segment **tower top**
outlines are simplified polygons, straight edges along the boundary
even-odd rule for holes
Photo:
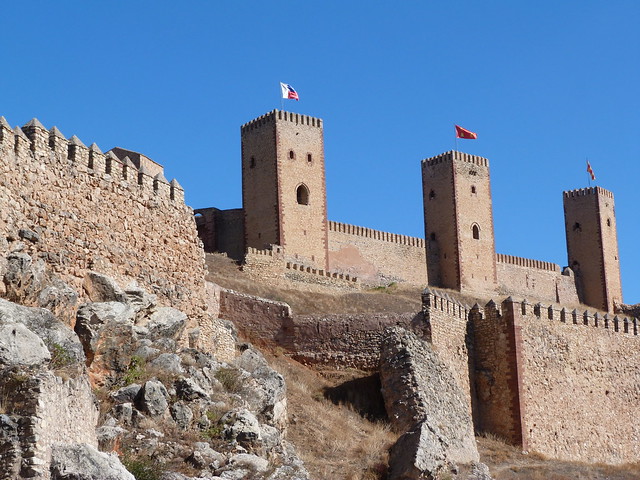
[[[252,130],[265,124],[271,123],[277,120],[288,121],[296,124],[313,126],[314,127],[322,128],[323,121],[322,119],[306,115],[275,109],[250,121],[241,126],[241,133]]]
[[[461,152],[454,150],[452,150],[433,157],[427,158],[422,160],[422,164],[423,168],[445,162],[450,162],[456,160],[475,164],[480,166],[489,167],[489,162],[486,158]]]
[[[613,199],[613,193],[610,191],[598,186],[594,186],[596,187],[591,187],[566,191],[563,192],[563,196],[564,198],[584,196],[591,195],[601,195]]]

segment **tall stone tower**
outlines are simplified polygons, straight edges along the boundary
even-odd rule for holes
[[[422,161],[422,173],[425,228],[425,236],[427,243],[427,268],[429,285],[479,293],[495,291],[497,281],[494,233],[490,184],[489,163],[487,159],[455,151],[451,151]]]
[[[575,272],[579,301],[583,303],[599,309],[613,312],[615,302],[622,303],[622,295],[614,200],[613,193],[600,187],[594,187],[563,192],[564,213],[569,265]]]
[[[322,120],[304,115],[275,110],[241,126],[242,162],[242,187],[246,246],[262,249],[271,244],[283,246],[285,256],[326,269],[327,265],[327,223],[323,133]]]

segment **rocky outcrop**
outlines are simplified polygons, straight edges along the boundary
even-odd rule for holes
[[[51,480],[135,480],[134,476],[122,465],[117,455],[104,453],[87,444],[79,444],[75,445],[68,445],[54,446],[52,454],[51,469]]]
[[[393,447],[390,456],[390,479],[415,479],[434,478],[443,471],[456,471],[456,464],[478,462],[479,457],[475,441],[472,421],[464,396],[450,371],[428,344],[409,331],[399,328],[390,328],[385,331],[385,339],[382,344],[380,372],[383,398],[394,429],[404,433]]]

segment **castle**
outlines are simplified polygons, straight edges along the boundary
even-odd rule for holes
[[[324,154],[323,120],[309,116],[275,110],[241,126],[243,209],[223,210],[208,208],[195,210],[199,234],[207,251],[225,252],[231,257],[244,263],[244,268],[277,275],[289,268],[304,272],[376,285],[398,282],[452,289],[486,298],[508,295],[567,305],[583,304],[611,313],[622,298],[613,194],[599,187],[563,192],[569,266],[563,269],[557,264],[496,253],[495,248],[489,166],[488,159],[455,151],[422,160],[422,180],[426,240],[327,220]]]
[[[212,316],[231,320],[252,342],[281,344],[291,354],[303,360],[376,369],[380,342],[386,326],[400,325],[420,332],[451,370],[463,391],[478,430],[492,432],[522,446],[557,458],[614,463],[637,461],[640,457],[640,425],[632,412],[640,397],[640,358],[638,320],[612,315],[613,305],[622,300],[613,194],[599,187],[563,193],[570,269],[555,264],[495,253],[488,160],[454,151],[422,161],[426,240],[326,220],[322,120],[276,110],[242,126],[243,210],[202,209],[194,220],[178,182],[165,180],[161,166],[141,154],[117,148],[103,154],[95,143],[87,148],[77,137],[65,138],[55,126],[48,130],[36,120],[14,129],[0,116],[0,255],[44,263],[81,295],[90,270],[110,275],[124,286],[134,282],[157,295],[162,302],[185,310],[195,322],[187,330],[189,344],[213,351],[221,358],[234,357],[234,345],[227,330]],[[208,250],[224,251],[244,262],[244,268],[265,277],[286,275],[310,283],[328,283],[346,289],[395,281],[450,289],[497,299],[473,307],[431,287],[424,291],[422,312],[297,316],[284,304],[207,286],[204,257],[198,232]],[[586,311],[581,303],[609,313]],[[0,281],[0,298],[8,294]]]

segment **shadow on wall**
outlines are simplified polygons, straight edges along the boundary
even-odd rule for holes
[[[388,419],[387,413],[384,404],[384,400],[381,393],[381,384],[379,372],[369,376],[353,379],[334,387],[325,387],[323,396],[337,405],[347,405],[360,415],[372,421],[383,421]]]

